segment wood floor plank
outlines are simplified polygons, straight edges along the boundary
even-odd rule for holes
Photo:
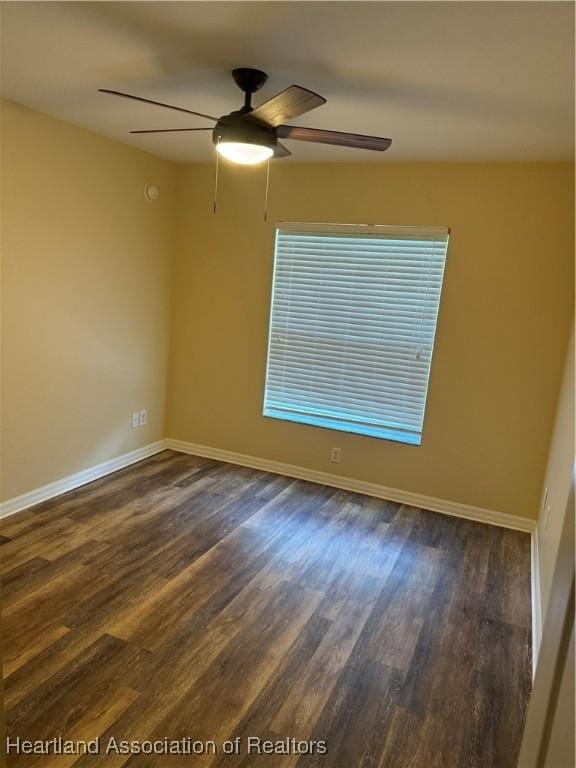
[[[381,749],[380,756],[374,760],[374,768],[403,768],[414,765],[414,756],[419,740],[422,722],[416,716],[396,705],[387,719],[385,725],[385,737]]]
[[[441,570],[442,556],[437,550],[418,545],[409,549],[404,547],[386,583],[387,588],[379,600],[377,626],[371,626],[371,641],[369,653],[384,665],[401,670],[407,670],[412,660],[428,608],[428,604]]]
[[[193,633],[181,632],[176,642],[170,643],[167,655],[161,657],[156,665],[152,662],[145,671],[145,695],[110,729],[110,733],[125,739],[167,736],[178,738],[185,734],[190,722],[195,722],[194,733],[199,734],[202,728],[212,728],[207,721],[218,720],[220,729],[234,728],[242,716],[241,707],[247,706],[251,691],[256,693],[267,675],[272,675],[286,648],[290,646],[317,604],[319,596],[286,583],[276,592],[267,593],[267,599],[260,602],[253,623],[236,623],[233,634],[220,633],[217,626],[210,631],[193,626]],[[113,755],[99,761],[102,766],[117,766],[119,762]],[[226,682],[226,675],[237,675],[237,681]],[[82,766],[90,764],[87,758],[78,764]],[[140,756],[134,764],[144,765]],[[153,765],[162,764],[155,759]]]
[[[249,736],[271,734],[269,724],[279,712],[294,685],[294,681],[300,679],[331,625],[317,610],[303,628],[297,639],[276,670],[231,734],[230,739],[239,737],[245,744]],[[254,757],[241,752],[237,755],[219,755],[214,761],[214,768],[245,768],[259,763]],[[264,760],[270,762],[270,757],[266,756]]]
[[[139,691],[142,695],[101,735],[104,742],[111,738],[118,740],[142,740],[151,738],[153,732],[177,703],[184,700],[189,691],[195,691],[197,681],[229,641],[222,635],[198,631],[192,635],[182,633],[172,641],[167,654],[151,655],[143,665],[134,664],[133,669],[122,682]],[[128,762],[130,755],[119,755],[112,752],[98,756],[97,768],[118,768]],[[90,756],[83,756],[74,764],[76,768],[86,768],[94,764]]]
[[[52,623],[45,627],[39,632],[34,632],[33,637],[27,636],[26,642],[11,650],[3,649],[3,674],[8,677],[59,639],[69,633],[69,628],[56,623]]]
[[[48,521],[63,516],[74,517],[75,512],[84,513],[88,502],[92,510],[103,499],[111,500],[125,490],[129,492],[142,484],[144,478],[156,475],[156,483],[162,472],[174,466],[176,460],[179,467],[185,466],[190,470],[193,466],[202,464],[205,460],[195,457],[183,457],[175,460],[173,452],[166,451],[135,464],[56,497],[40,503],[16,515],[0,520],[0,532],[9,531],[13,524],[19,525],[25,520],[37,521],[39,514],[42,521]]]
[[[424,621],[412,661],[405,677],[400,699],[402,706],[423,718],[428,710],[447,714],[459,708],[466,712],[469,692],[473,686],[472,677],[475,660],[479,650],[481,622],[484,616],[484,592],[491,541],[490,528],[466,521],[457,521],[464,547],[451,552],[445,550],[441,573],[430,596]]]
[[[129,688],[122,686],[106,690],[101,697],[94,696],[90,702],[89,706],[73,727],[68,731],[68,738],[74,742],[84,741],[89,742],[96,739],[126,711],[140,696],[137,692]],[[62,755],[50,761],[50,768],[68,768],[77,762],[78,756],[74,754]],[[43,765],[47,761],[43,759],[38,761],[38,765]]]
[[[246,574],[251,578],[282,545],[281,537],[289,535],[296,514],[302,514],[303,505],[290,487],[262,506],[243,523],[222,539],[200,558],[161,588],[154,591],[148,599],[123,615],[122,619],[109,628],[111,633],[153,650],[172,632],[219,591],[227,588],[233,591]],[[260,515],[260,526],[253,520]],[[316,495],[306,502],[313,503]]]
[[[527,629],[531,628],[530,573],[530,536],[506,529],[492,530],[493,543],[490,550],[485,606],[486,613],[496,620],[516,624]]]
[[[31,738],[26,734],[34,734],[34,739],[49,739],[56,735],[67,732],[77,724],[86,709],[92,705],[96,698],[117,686],[118,673],[132,663],[138,657],[138,650],[118,639],[103,634],[101,637],[55,676],[33,691],[9,711],[7,719],[7,726],[10,732],[25,738]]]
[[[46,560],[73,549],[79,544],[82,536],[89,536],[88,529],[80,527],[66,518],[60,518],[41,526],[36,525],[27,530],[20,536],[18,535],[2,546],[2,558],[0,562],[0,575],[12,569],[35,557],[42,557]]]
[[[362,641],[360,640],[333,689],[332,694],[319,715],[318,720],[311,734],[311,739],[325,742],[328,747],[327,755],[304,756],[299,760],[287,759],[281,763],[282,768],[293,765],[335,768],[342,766],[377,766],[385,744],[403,673],[366,656],[363,651]]]
[[[479,768],[486,765],[516,766],[531,685],[531,671],[530,632],[523,627],[491,619],[484,619],[481,623],[479,649],[474,666],[474,674],[471,687],[471,710],[475,715],[470,721],[467,756],[471,768]]]
[[[16,567],[7,571],[1,576],[2,596],[2,608],[4,611],[11,601],[18,599],[19,592],[26,596],[28,588],[33,588],[33,584],[43,580],[43,575],[40,573],[49,565],[49,561],[36,557],[28,560]]]
[[[24,652],[35,651],[25,663],[17,669],[9,674],[5,671],[4,688],[4,701],[8,712],[14,707],[25,697],[67,666],[99,637],[99,633],[91,631],[85,632],[77,632],[69,630],[66,634],[40,651],[31,643],[23,643]]]
[[[79,601],[88,600],[92,594],[109,585],[114,577],[106,574],[95,574],[88,568],[80,563],[76,565],[71,564],[65,571],[46,574],[46,583],[23,598],[7,607],[2,613],[2,623],[5,635],[3,642],[3,660],[10,671],[5,672],[9,674],[21,666],[23,658],[27,661],[32,658],[31,649],[39,651],[50,646],[51,640],[66,634],[58,628],[70,628],[65,619],[66,612]]]
[[[29,530],[33,529],[37,524],[37,517],[31,509],[27,509],[16,514],[8,516],[4,518],[0,518],[0,533],[4,541],[8,540],[24,533]]]
[[[359,575],[354,581],[349,583],[349,596],[341,606],[330,627],[311,660],[290,692],[279,712],[271,724],[271,729],[279,735],[305,739],[309,736],[336,683],[345,664],[372,611],[383,586],[382,582]]]
[[[530,543],[527,535],[216,461],[167,451],[0,522],[0,568],[3,584],[5,692],[9,735],[16,736],[144,740],[190,736],[218,741],[241,737],[240,754],[195,757],[193,765],[226,768],[514,768],[530,686]],[[48,768],[160,768],[177,764],[174,757],[111,754],[54,757],[35,762],[11,755],[9,766],[44,765]],[[281,740],[292,738],[327,742],[328,754],[247,754],[248,736]]]
[[[321,595],[284,581],[271,595],[261,613],[267,620],[258,624],[253,622],[235,634],[198,681],[198,690],[177,703],[153,732],[151,738],[158,738],[168,733],[171,738],[177,739],[188,735],[190,723],[194,723],[195,737],[201,740],[213,739],[220,743],[234,730],[293,644],[320,602]],[[133,758],[126,765],[151,766],[170,766],[170,758],[155,757],[151,759]],[[209,764],[213,761],[197,758],[197,765]]]

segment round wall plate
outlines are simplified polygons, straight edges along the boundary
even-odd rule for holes
[[[148,183],[145,187],[144,192],[145,199],[150,202],[154,201],[158,199],[160,193],[158,187],[152,184]]]

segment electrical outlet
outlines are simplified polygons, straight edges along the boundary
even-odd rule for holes
[[[333,463],[340,463],[341,459],[341,449],[338,447],[332,447],[330,451],[330,461]]]
[[[143,426],[147,424],[147,411],[148,410],[144,409],[139,411],[139,426]]]
[[[138,427],[139,425],[139,412],[133,412],[131,418],[131,425],[133,429]]]

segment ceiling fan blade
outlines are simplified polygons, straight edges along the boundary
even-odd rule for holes
[[[146,98],[133,95],[113,90],[105,89],[97,89],[101,92],[149,104],[158,106],[180,112],[193,115],[217,122],[218,118],[215,117],[176,106],[167,104]]]
[[[292,154],[290,150],[285,146],[279,142],[278,142],[274,153],[274,157],[284,157],[289,156]]]
[[[378,151],[384,151],[390,147],[392,140],[388,138],[383,138],[343,132],[311,128],[281,125],[277,129],[277,135],[282,138],[334,145]]]
[[[213,131],[213,128],[180,128],[176,129],[163,129],[141,130],[136,130],[130,131],[130,134],[149,134],[164,133],[179,132],[202,131]]]
[[[292,85],[259,106],[249,113],[250,118],[254,118],[273,126],[279,125],[286,120],[297,117],[326,103],[326,99],[307,89],[296,85]]]

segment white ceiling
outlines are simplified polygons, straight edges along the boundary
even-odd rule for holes
[[[210,122],[98,93],[98,87],[122,90],[218,116],[240,107],[242,98],[229,73],[236,66],[253,66],[269,72],[269,81],[259,95],[262,101],[294,82],[325,95],[328,104],[293,122],[302,125],[392,137],[393,147],[385,154],[287,141],[295,161],[538,160],[568,159],[572,156],[574,136],[574,3],[564,2],[14,2],[2,3],[2,96],[174,161],[208,161],[214,156],[209,132],[130,137],[129,129],[207,126]]]

